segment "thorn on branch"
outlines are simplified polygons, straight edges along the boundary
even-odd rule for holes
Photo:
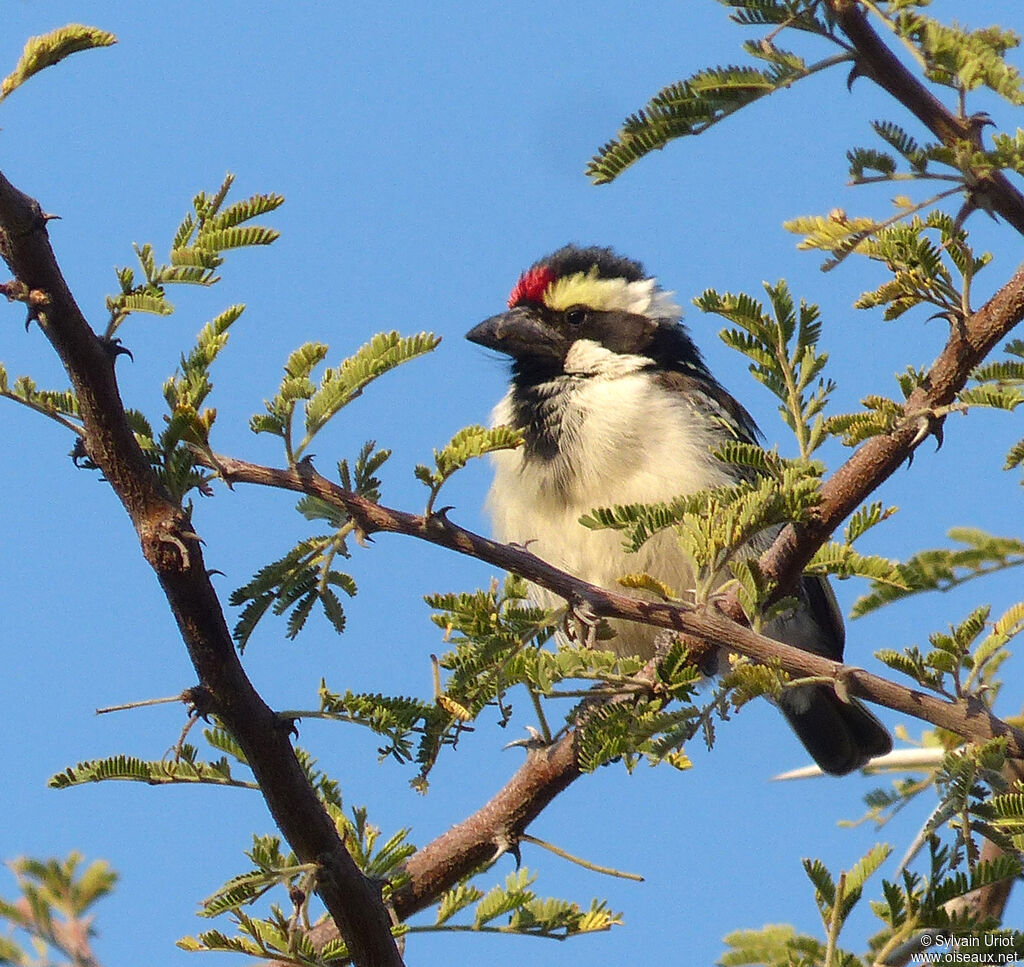
[[[446,506],[433,510],[428,519],[432,521],[436,517],[443,526],[447,527],[450,523],[448,519],[448,513],[455,509],[454,505],[444,505]]]
[[[511,741],[503,746],[503,750],[519,747],[529,750],[543,749],[548,747],[550,744],[539,731],[531,726],[527,725],[524,729],[528,732],[528,737]]]
[[[970,115],[967,120],[969,126],[973,132],[977,132],[976,136],[979,148],[981,147],[980,138],[980,134],[983,128],[987,126],[995,126],[995,122],[987,112],[981,111]]]
[[[77,436],[72,449],[69,454],[75,467],[79,469],[94,470],[99,469],[97,465],[92,459],[88,451],[84,438],[81,436]]]
[[[194,539],[198,541],[201,539],[191,530],[179,530],[175,521],[161,520],[157,522],[157,533],[156,538],[159,545],[171,545],[178,550],[181,560],[181,570],[187,571],[192,569],[192,557],[183,539]]]
[[[212,451],[208,446],[199,446],[186,440],[185,444],[192,453],[205,465],[214,470],[216,474],[225,484],[229,490],[234,491],[233,482],[234,478],[233,474]],[[214,491],[207,478],[203,480],[199,485],[198,489],[203,496],[214,496]]]
[[[941,448],[943,441],[943,435],[944,417],[940,416],[933,411],[928,411],[916,414],[911,418],[917,427],[915,435],[910,443],[907,461],[908,468],[912,465],[916,449],[928,436],[935,436],[937,443],[936,450]]]
[[[110,359],[112,363],[116,362],[119,355],[126,355],[134,364],[134,357],[131,351],[122,345],[120,339],[113,337],[108,337],[104,336],[100,338],[100,344]]]
[[[564,621],[566,635],[572,640],[579,642],[589,649],[593,649],[597,640],[598,631],[601,620],[589,601],[581,600],[572,603],[570,608],[566,613]]]
[[[944,309],[929,316],[926,321],[930,321],[934,319],[945,319],[951,330],[956,330],[962,334],[965,320],[963,313],[954,309]]]
[[[298,738],[299,734],[297,723],[301,720],[298,716],[283,715],[275,714],[275,723],[277,728],[286,734],[291,737]]]
[[[508,854],[514,857],[517,870],[521,865],[521,858],[520,845],[518,839],[510,835],[508,831],[503,831],[497,835],[494,842],[495,850],[487,865],[492,865],[498,861],[503,855]]]
[[[9,302],[20,302],[28,306],[28,313],[25,323],[25,329],[28,330],[32,322],[37,321],[43,309],[51,305],[51,298],[46,291],[39,289],[29,289],[25,283],[15,278],[9,282],[0,284],[0,294],[5,295]]]
[[[353,535],[355,540],[360,548],[367,549],[373,542],[373,537],[360,526],[356,523]]]
[[[839,670],[832,684],[834,692],[838,699],[845,704],[850,704],[852,700],[849,689],[850,682],[853,680],[855,674],[864,670],[854,666],[843,666]]]
[[[187,720],[175,744],[170,751],[173,753],[174,762],[180,761],[184,752],[185,742],[191,729],[195,726],[201,717],[199,713],[193,709],[189,713]],[[204,716],[204,721],[208,721]]]
[[[205,685],[197,685],[183,691],[181,697],[188,707],[191,715],[196,715],[208,722],[210,715],[216,713],[216,703],[212,694]]]

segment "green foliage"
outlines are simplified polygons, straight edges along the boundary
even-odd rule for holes
[[[415,468],[415,476],[430,489],[426,513],[430,516],[434,503],[445,482],[458,470],[464,467],[468,461],[499,450],[517,448],[523,444],[522,432],[507,426],[490,428],[475,425],[459,430],[447,445],[439,451],[434,449],[435,470],[421,464]]]
[[[1024,84],[1019,71],[1005,60],[1006,52],[1020,45],[1020,36],[1013,31],[994,26],[972,31],[955,24],[945,25],[915,10],[901,9],[891,21],[898,35],[917,49],[923,62],[925,74],[929,80],[962,93],[985,87],[1017,106],[1024,104]]]
[[[526,585],[521,579],[510,575],[501,589],[493,582],[488,590],[469,593],[428,595],[425,600],[435,611],[431,620],[445,631],[445,640],[454,647],[439,658],[435,700],[445,716],[427,722],[417,755],[421,774],[413,784],[424,790],[427,776],[443,746],[456,744],[468,721],[474,720],[486,707],[497,707],[502,725],[507,724],[512,710],[504,704],[507,691],[516,684],[528,682],[529,669],[542,666],[537,643],[550,637],[552,620],[545,612],[526,603]],[[542,672],[534,672],[536,680],[559,680],[557,673],[547,665]],[[442,688],[440,678],[441,668],[450,673]],[[609,656],[600,654],[597,660],[610,665]]]
[[[991,918],[980,918],[967,904],[952,904],[973,891],[1020,874],[1020,862],[1008,855],[995,861],[975,864],[966,874],[957,870],[958,861],[955,853],[932,835],[927,841],[929,855],[928,873],[924,875],[902,870],[899,882],[883,881],[883,901],[872,901],[872,910],[886,926],[872,939],[871,946],[877,962],[883,962],[893,951],[917,940],[919,947],[929,947],[937,931],[936,946],[948,945],[955,937],[976,938],[974,944],[980,947],[985,938],[1006,938],[1004,942],[989,940],[986,945],[1000,943],[1000,949],[1007,953],[1015,950],[1024,936],[1009,930],[1000,930]],[[928,941],[921,945],[920,938],[927,930],[932,932]]]
[[[900,126],[890,121],[873,121],[872,126],[878,136],[897,152],[906,164],[906,169],[901,171],[898,160],[887,152],[869,148],[854,148],[847,152],[851,184],[929,180],[951,182],[955,187],[916,207],[926,207],[943,197],[965,191],[981,177],[1001,170],[1024,171],[1024,133],[1019,130],[1013,135],[1001,133],[994,134],[992,149],[980,149],[971,141],[959,141],[948,144],[934,142],[920,143]]]
[[[916,553],[899,566],[902,588],[892,583],[873,586],[870,592],[856,601],[852,610],[854,617],[867,614],[895,600],[926,591],[946,591],[978,578],[1011,568],[1024,565],[1024,541],[1017,538],[994,536],[978,529],[961,527],[950,530],[948,536],[963,547],[958,548],[927,550]]]
[[[304,626],[315,605],[319,604],[325,617],[339,634],[345,630],[346,616],[335,588],[352,597],[357,592],[356,584],[352,576],[333,567],[336,557],[350,557],[346,539],[351,530],[350,524],[345,524],[335,533],[304,539],[281,558],[261,568],[248,583],[234,591],[229,598],[230,605],[243,608],[232,633],[241,650],[245,648],[258,624],[269,610],[278,617],[289,611],[286,635],[290,640],[296,638]]]
[[[212,457],[209,436],[216,418],[216,410],[203,406],[214,386],[210,377],[210,367],[227,343],[228,331],[244,310],[243,304],[232,305],[212,320],[200,331],[196,345],[187,356],[182,355],[177,371],[164,383],[163,392],[169,411],[162,432],[154,438],[154,432],[141,414],[134,414],[136,437],[157,475],[172,498],[180,503],[188,492],[194,489],[208,495],[213,474],[196,463],[196,450]]]
[[[345,629],[346,617],[337,589],[352,597],[358,589],[351,575],[334,567],[339,558],[350,558],[349,540],[353,536],[360,540],[360,534],[350,514],[343,507],[306,494],[297,502],[296,509],[309,521],[325,521],[334,530],[330,533],[301,540],[281,558],[261,568],[248,583],[233,592],[228,602],[243,609],[232,632],[243,651],[257,626],[268,612],[280,616],[290,611],[286,634],[291,640],[299,636],[316,604],[339,635]],[[352,467],[344,457],[337,465],[338,477],[345,490],[370,501],[379,501],[381,482],[376,475],[391,454],[391,450],[377,450],[375,441],[368,441],[361,449]]]
[[[149,312],[167,316],[174,311],[164,292],[165,284],[188,282],[210,285],[217,281],[212,269],[221,263],[221,249],[272,242],[278,233],[253,226],[242,228],[239,223],[277,208],[284,200],[278,195],[260,195],[223,207],[234,176],[228,175],[212,199],[201,193],[194,198],[195,217],[188,215],[176,234],[170,266],[157,266],[151,244],[135,247],[145,280],[136,286],[132,269],[122,267],[117,273],[122,292],[106,301],[112,315],[103,340],[113,355],[120,351],[114,334],[131,312]],[[243,304],[231,305],[203,327],[195,344],[162,387],[168,409],[160,434],[155,433],[151,420],[135,409],[125,412],[139,444],[169,498],[180,505],[193,489],[208,495],[213,474],[199,462],[201,457],[211,462],[210,436],[217,410],[204,405],[213,389],[210,368],[227,343],[229,330],[244,310]],[[21,377],[10,386],[5,369],[0,365],[0,394],[51,418],[83,438],[78,403],[71,391],[38,390],[31,378]],[[88,469],[98,469],[79,440],[73,453],[77,464]]]
[[[308,926],[308,905],[316,885],[316,864],[300,864],[293,852],[283,852],[279,836],[253,836],[253,848],[245,853],[252,863],[251,869],[233,878],[201,902],[200,916],[209,918],[227,914],[237,917],[244,916],[242,908],[250,906],[274,889],[281,887],[286,890],[296,907],[290,920],[293,926]],[[383,840],[380,829],[369,822],[366,809],[361,807],[353,809],[351,819],[345,815],[337,804],[328,803],[327,808],[336,827],[358,867],[368,877],[389,881],[391,888],[403,881],[402,864],[416,849],[407,839],[408,830],[401,830]]]
[[[730,18],[742,25],[773,26],[765,38],[743,42],[745,53],[768,66],[732,65],[707,68],[663,89],[642,109],[629,116],[616,137],[603,145],[587,167],[587,175],[597,184],[609,183],[637,160],[678,138],[700,134],[744,107],[768,95],[788,88],[798,81],[851,58],[847,52],[809,64],[798,53],[777,46],[776,39],[787,28],[837,41],[827,16],[822,16],[820,3],[810,0],[796,0],[781,2],[758,0],[720,0],[737,11]]]
[[[400,762],[411,761],[414,756],[414,743],[418,737],[441,730],[448,722],[448,714],[436,703],[425,702],[420,699],[351,692],[339,693],[328,691],[325,682],[321,682],[319,710],[312,713],[302,713],[302,717],[319,717],[361,725],[388,740],[378,751],[381,757],[393,757]]]
[[[824,943],[808,935],[798,935],[794,929],[786,925],[773,925],[757,930],[742,930],[729,935],[724,939],[729,948],[718,962],[729,967],[758,964],[794,967],[814,967],[824,964],[846,967],[863,967],[864,961],[837,946],[839,935],[852,911],[861,899],[865,882],[882,865],[892,849],[884,844],[877,844],[853,868],[834,877],[819,860],[803,860],[804,869],[814,888],[816,902],[826,936]]]
[[[992,135],[993,149],[985,153],[983,159],[979,159],[979,163],[988,162],[994,169],[1007,169],[1018,174],[1024,173],[1024,131],[1019,128],[1014,134],[996,133]]]
[[[718,0],[719,3],[735,10],[729,17],[733,22],[745,26],[775,25],[819,35],[828,38],[836,37],[828,10],[822,6],[818,0]]]
[[[116,270],[121,292],[107,297],[106,304],[111,316],[104,337],[109,341],[132,312],[140,312],[164,316],[172,314],[175,308],[166,297],[165,286],[172,284],[188,284],[210,286],[220,280],[215,271],[224,261],[223,253],[230,249],[270,245],[280,235],[276,230],[244,223],[273,211],[283,203],[284,198],[277,194],[260,194],[223,207],[235,176],[229,173],[212,197],[201,191],[193,200],[193,211],[187,214],[175,232],[168,264],[157,265],[152,245],[134,246],[143,281],[136,283],[134,270],[126,266]]]
[[[958,401],[966,406],[980,405],[1012,411],[1024,400],[1024,340],[1016,339],[1006,344],[1004,350],[1011,358],[989,362],[976,368],[971,377],[978,385],[965,390],[958,394]],[[1004,464],[1004,469],[1011,470],[1024,464],[1024,439],[1009,448]]]
[[[681,748],[699,731],[703,720],[699,710],[691,706],[667,709],[662,699],[640,700],[633,702],[601,705],[592,710],[581,723],[577,736],[579,766],[582,772],[591,772],[613,761],[621,760],[628,772],[632,772],[642,758],[653,765],[664,761],[683,771],[691,767],[690,761]],[[695,671],[691,683],[695,691],[700,677]]]
[[[583,525],[595,529],[617,529],[625,531],[624,547],[636,550],[656,533],[672,526],[681,546],[694,565],[695,586],[693,592],[695,601],[704,601],[726,578],[746,577],[748,588],[755,577],[749,565],[737,565],[768,546],[779,526],[804,519],[818,502],[821,465],[805,460],[789,460],[750,444],[734,443],[715,452],[716,457],[730,464],[755,469],[757,474],[737,483],[678,497],[667,503],[597,508],[580,520]]]
[[[239,933],[232,937],[218,930],[205,931],[197,937],[183,938],[177,942],[180,948],[189,952],[214,951],[244,954],[254,957],[307,967],[315,967],[320,964],[343,963],[348,961],[348,952],[341,941],[331,943],[327,949],[318,951],[299,924],[285,915],[276,904],[267,918],[258,919],[241,912],[234,915]]]
[[[723,677],[723,683],[728,689],[730,704],[737,710],[754,698],[765,697],[775,700],[781,695],[790,680],[790,676],[779,667],[777,663],[762,664],[740,657],[732,661],[730,669]]]
[[[537,876],[523,867],[507,876],[503,885],[496,885],[486,893],[466,884],[461,884],[441,896],[435,924],[427,926],[411,926],[410,933],[433,931],[443,929],[516,934],[562,940],[571,936],[607,930],[622,923],[621,914],[611,912],[603,901],[594,900],[586,910],[572,902],[549,898],[538,898],[531,888]],[[469,911],[472,906],[472,919],[453,922],[457,915]],[[502,918],[507,918],[504,923],[497,923]]]
[[[77,398],[72,390],[42,390],[37,387],[35,382],[30,376],[19,376],[11,384],[5,366],[0,362],[0,398],[4,398],[28,407],[34,411],[53,420],[66,428],[79,435],[84,433],[81,423]]]
[[[112,780],[141,782],[151,785],[186,783],[200,783],[254,789],[260,788],[254,781],[234,778],[227,757],[211,762],[199,762],[197,749],[185,743],[175,757],[156,761],[148,761],[124,755],[81,762],[51,777],[48,784],[51,788],[63,789],[87,783]]]
[[[905,417],[903,407],[898,403],[888,398],[872,394],[861,400],[866,411],[850,414],[838,414],[828,417],[826,421],[826,429],[829,434],[841,436],[844,446],[853,447],[871,437],[892,432],[900,425]]]
[[[680,746],[703,727],[705,714],[689,705],[702,677],[678,644],[673,644],[657,665],[653,697],[650,685],[635,677],[644,663],[576,642],[560,634],[556,651],[539,646],[552,635],[552,615],[525,603],[526,588],[523,580],[510,576],[501,592],[497,586],[470,594],[431,595],[426,601],[437,610],[432,620],[444,629],[453,649],[440,657],[439,668],[449,673],[437,696],[438,705],[449,713],[440,723],[427,723],[418,755],[422,773],[415,783],[419,788],[442,746],[456,743],[462,730],[486,708],[495,707],[504,726],[513,714],[506,696],[516,685],[525,687],[538,714],[542,737],[551,739],[544,709],[550,700],[587,696],[632,699],[593,707],[577,720],[577,709],[569,710],[568,721],[577,726],[580,767],[588,772],[611,760],[621,759],[630,771],[642,757],[654,764],[663,760],[681,769],[689,766]],[[679,707],[666,708],[670,701],[683,703]],[[583,692],[571,683],[590,687]]]
[[[315,866],[299,864],[293,852],[282,853],[280,838],[273,836],[254,836],[252,849],[244,854],[253,862],[253,869],[236,876],[201,902],[199,916],[211,918],[253,903],[272,889],[283,884],[290,891],[297,881],[308,878],[315,870]]]
[[[933,161],[954,169],[956,157],[951,149],[942,144],[932,143],[921,144],[900,126],[891,121],[877,120],[870,123],[875,133],[899,154],[909,167],[906,173],[898,174],[898,162],[886,152],[868,148],[853,148],[847,155],[850,162],[850,178],[852,184],[863,184],[881,181],[891,181],[933,177],[938,179],[959,180],[947,172],[936,173],[928,167]],[[878,176],[868,176],[867,171],[878,171]]]
[[[993,861],[975,862],[966,872],[959,870],[960,855],[931,834],[925,841],[928,848],[928,870],[925,875],[902,868],[896,881],[882,880],[882,899],[869,902],[872,911],[883,927],[870,941],[870,951],[864,958],[838,946],[841,931],[860,902],[866,882],[876,872],[892,850],[887,844],[877,844],[850,870],[834,877],[819,860],[804,860],[804,869],[812,883],[825,937],[821,940],[784,925],[771,925],[758,930],[740,930],[725,937],[728,949],[718,962],[729,967],[758,964],[773,967],[818,967],[823,964],[856,967],[893,962],[894,952],[899,951],[901,961],[910,952],[935,952],[938,961],[958,937],[971,952],[990,956],[996,951],[1008,958],[1024,949],[1024,934],[1000,927],[992,917],[982,917],[968,904],[956,903],[970,893],[1021,874],[1020,859],[1006,854]]]
[[[298,865],[293,854],[283,854],[277,837],[254,837],[254,849],[247,853],[255,868],[231,880],[203,902],[202,916],[230,915],[238,931],[233,937],[217,929],[178,941],[183,950],[234,952],[304,967],[343,962],[349,957],[342,941],[335,940],[318,949],[309,941],[309,903],[315,884],[315,867]],[[397,937],[413,933],[464,931],[513,934],[563,940],[571,936],[607,930],[622,923],[621,914],[611,912],[603,901],[593,900],[588,908],[560,899],[539,897],[531,888],[537,876],[521,867],[487,892],[465,882],[441,895],[434,923],[395,925],[392,933]],[[365,811],[356,809],[353,822],[334,809],[331,815],[363,874],[385,883],[385,895],[403,882],[402,863],[414,851],[403,830],[379,844],[379,830],[367,823]],[[269,915],[259,919],[243,910],[277,887],[287,889],[292,908],[287,914],[278,904],[271,904]]]
[[[13,933],[0,939],[0,963],[24,967],[58,962],[58,956],[74,964],[93,963],[88,941],[97,934],[92,926],[92,909],[97,902],[112,891],[118,877],[105,861],[97,860],[82,869],[82,855],[73,851],[64,860],[54,859],[44,860],[22,857],[7,864],[16,878],[20,898],[13,902],[0,898],[0,923],[8,926]],[[32,953],[21,944],[25,939],[32,944]]]
[[[222,728],[204,729],[204,736],[211,747],[224,753],[219,760],[209,762],[199,761],[196,747],[180,741],[164,760],[148,761],[129,756],[121,755],[80,763],[53,776],[49,781],[49,787],[61,789],[86,783],[113,780],[143,782],[150,785],[189,784],[199,783],[258,790],[258,784],[250,779],[239,779],[233,773],[229,758],[248,770],[248,763],[237,741]],[[296,747],[295,752],[310,785],[327,805],[340,805],[340,793],[336,782],[316,767],[316,761],[300,747]]]
[[[934,632],[929,637],[931,649],[922,653],[916,646],[900,651],[885,649],[876,653],[876,657],[895,670],[912,677],[918,684],[952,698],[974,697],[990,707],[1000,686],[994,677],[999,667],[1009,656],[1007,647],[1012,639],[1024,630],[1024,602],[1012,605],[995,623],[989,624],[990,607],[981,606],[972,611],[964,621],[950,628],[948,633]]]
[[[876,844],[851,870],[843,872],[835,881],[819,860],[804,860],[804,869],[815,888],[815,897],[819,913],[831,939],[836,937],[844,925],[851,911],[861,898],[865,882],[882,864],[889,856],[891,849],[887,844]]]
[[[826,948],[823,943],[807,935],[798,935],[793,927],[786,925],[769,925],[757,930],[741,930],[730,933],[723,939],[728,948],[716,962],[723,967],[746,967],[750,965],[785,965],[789,967],[813,967],[825,963]]]
[[[901,565],[897,561],[878,555],[864,555],[852,547],[850,543],[828,542],[817,550],[804,573],[835,576],[841,579],[856,577],[871,580],[877,586],[891,587],[901,591],[906,590]]]
[[[325,369],[318,385],[312,381],[312,371],[327,357],[328,347],[318,343],[308,343],[295,350],[285,364],[285,375],[278,393],[265,404],[266,412],[252,416],[250,426],[254,433],[271,433],[284,439],[288,464],[293,465],[300,460],[315,437],[339,411],[359,396],[367,385],[399,365],[433,350],[440,342],[440,338],[426,332],[407,337],[394,331],[376,335],[338,366]],[[301,401],[303,407],[305,435],[297,445],[293,445],[293,421],[296,408]]]
[[[822,412],[835,383],[820,378],[829,356],[816,350],[821,330],[818,306],[800,301],[798,312],[786,282],[780,281],[774,286],[764,284],[773,314],[768,315],[760,303],[745,294],[721,294],[709,289],[693,301],[702,311],[721,315],[738,327],[721,331],[720,336],[727,345],[750,358],[750,372],[781,401],[779,409],[783,419],[797,437],[802,457],[809,458],[825,438]]]
[[[4,99],[33,75],[77,52],[94,48],[109,46],[117,43],[116,36],[105,30],[80,24],[69,24],[43,35],[32,37],[27,41],[22,54],[14,70],[0,84],[0,102]]]
[[[884,227],[863,243],[863,252],[873,259],[884,263],[893,277],[871,292],[864,292],[855,304],[856,308],[886,307],[883,316],[887,321],[897,318],[909,309],[922,304],[931,305],[958,318],[970,314],[969,291],[974,276],[992,260],[988,252],[976,257],[967,243],[967,236],[949,213],[933,211],[924,219],[915,216],[909,221]],[[929,230],[938,234],[938,246],[927,236]]]
[[[901,565],[896,561],[878,555],[863,555],[853,547],[854,542],[870,529],[893,515],[898,508],[890,507],[884,510],[881,502],[874,502],[858,509],[850,518],[844,529],[844,540],[828,542],[820,547],[806,569],[806,573],[830,575],[844,579],[855,576],[871,580],[876,587],[890,587],[905,591],[907,587]]]
[[[898,212],[895,218],[881,223],[869,218],[851,218],[838,211],[826,216],[809,216],[793,219],[785,223],[787,230],[804,236],[798,248],[829,251],[833,256],[822,265],[828,271],[853,252],[884,264],[892,276],[875,290],[862,293],[854,307],[863,309],[884,307],[883,318],[892,321],[918,305],[930,305],[953,318],[961,318],[970,313],[970,287],[975,275],[992,260],[988,252],[977,256],[967,242],[967,234],[952,215],[934,210],[923,219],[916,215],[903,220],[913,207],[906,198],[900,197],[896,200]],[[936,242],[928,234],[936,234]]]

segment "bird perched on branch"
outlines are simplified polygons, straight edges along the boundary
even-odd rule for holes
[[[606,248],[566,246],[537,262],[519,277],[508,300],[508,310],[483,321],[466,338],[512,357],[510,388],[493,413],[493,423],[515,426],[524,434],[524,446],[494,454],[495,476],[487,501],[497,539],[527,545],[540,558],[590,583],[612,589],[621,575],[643,571],[673,589],[693,589],[693,567],[670,529],[655,535],[634,554],[625,552],[618,531],[587,529],[578,520],[596,507],[667,501],[677,496],[737,482],[743,471],[719,459],[713,451],[730,441],[757,442],[759,434],[751,415],[712,377],[681,319],[680,306],[641,265]],[[824,772],[840,776],[891,750],[891,738],[876,717],[858,700],[842,701],[830,686],[814,684],[786,689],[777,704],[810,754]],[[797,608],[765,624],[765,634],[807,651],[840,661],[844,646],[843,620],[826,579],[803,576]],[[615,638],[601,646],[646,659],[654,654],[658,629],[626,621],[612,621]],[[554,605],[555,596],[536,587],[538,601]],[[749,554],[768,545],[771,533]]]

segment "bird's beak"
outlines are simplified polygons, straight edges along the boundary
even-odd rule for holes
[[[468,332],[466,338],[473,342],[516,358],[529,357],[551,357],[560,358],[564,353],[563,340],[557,331],[547,324],[533,308],[526,306],[518,306],[506,312],[486,319]]]

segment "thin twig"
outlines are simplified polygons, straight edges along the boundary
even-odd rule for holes
[[[638,874],[631,873],[591,862],[574,855],[551,843],[528,834],[522,834],[519,838],[520,842],[527,842],[545,849],[560,857],[584,868],[602,874],[643,883],[644,877]]]

